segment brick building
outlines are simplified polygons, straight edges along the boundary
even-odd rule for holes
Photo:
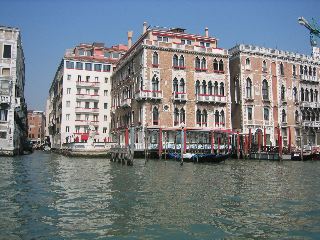
[[[166,137],[169,143],[173,143],[182,126],[187,130],[203,130],[204,141],[209,141],[211,131],[226,132],[232,130],[231,119],[231,104],[229,90],[229,56],[227,50],[218,48],[217,38],[209,37],[208,28],[205,29],[204,35],[188,34],[183,28],[147,28],[144,22],[142,35],[131,47],[132,32],[128,32],[129,51],[120,59],[112,78],[112,87],[111,130],[115,141],[125,142],[125,130],[131,126],[135,127],[135,138],[136,148],[143,147],[146,129],[151,130],[164,130],[168,133]],[[150,136],[150,143],[157,143],[159,136]],[[188,142],[197,141],[191,132],[187,138]]]
[[[320,144],[320,137],[319,133],[320,123],[319,115],[320,111],[319,87],[320,63],[315,57],[273,49],[256,46],[240,44],[229,50],[230,56],[230,80],[232,107],[232,124],[233,128],[247,134],[250,132],[253,134],[253,141],[257,142],[259,132],[266,135],[266,144],[274,146],[278,144],[279,134],[281,135],[283,144],[286,147],[291,140],[291,146],[300,147],[301,141],[306,149]]]
[[[38,111],[28,110],[28,139],[34,143],[38,143],[40,144],[44,143],[45,139],[45,115],[43,111]]]

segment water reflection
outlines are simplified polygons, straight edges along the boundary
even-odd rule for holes
[[[106,159],[66,158],[60,155],[37,152],[32,155],[13,158],[0,158],[0,239],[39,239],[43,238],[62,239],[88,239],[109,237],[119,239],[129,237],[133,238],[190,239],[198,238],[205,239],[234,237],[239,238],[277,238],[290,239],[296,237],[315,239],[320,230],[320,179],[319,174],[320,162],[290,162],[228,161],[223,164],[212,165],[186,164],[182,167],[175,162],[150,161],[145,165],[144,160],[135,160],[133,168],[110,162]]]

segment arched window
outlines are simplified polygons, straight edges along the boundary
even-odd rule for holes
[[[284,75],[284,68],[283,63],[280,63],[280,75]]]
[[[178,61],[178,56],[175,54],[173,57],[173,65],[174,67],[178,67],[179,66]]]
[[[219,112],[220,111],[216,110],[214,115],[215,121],[215,126],[219,125]]]
[[[281,100],[284,101],[285,101],[285,88],[283,84],[281,87]]]
[[[184,57],[182,54],[179,59],[179,65],[180,67],[184,67],[185,65],[184,61]]]
[[[220,84],[220,96],[224,96],[224,84],[222,81]]]
[[[218,95],[218,83],[219,82],[215,81],[214,86],[214,95]]]
[[[307,75],[308,74],[308,70],[307,66],[304,66],[304,75]]]
[[[302,120],[306,120],[306,115],[304,111],[302,111]]]
[[[303,67],[304,66],[300,65],[300,75],[303,75],[304,71],[303,72]]]
[[[316,68],[314,66],[313,71],[313,76],[316,76]]]
[[[313,67],[309,66],[309,76],[312,76],[312,68]]]
[[[311,88],[310,90],[310,102],[313,102],[314,98],[313,90]]]
[[[263,100],[268,100],[269,98],[269,93],[268,84],[267,80],[263,80],[262,85],[262,90]]]
[[[264,107],[264,119],[265,121],[269,121],[269,108],[268,107]]]
[[[316,114],[316,121],[319,121],[319,111],[317,111]]]
[[[305,101],[309,101],[309,91],[307,88],[305,91]]]
[[[252,82],[250,78],[247,78],[246,83],[246,97],[249,99],[253,98],[252,97]]]
[[[208,94],[211,95],[213,94],[213,88],[212,83],[210,80],[208,83]]]
[[[179,91],[178,86],[178,82],[177,78],[174,78],[173,83],[173,90],[174,92],[178,92]]]
[[[153,110],[152,114],[153,116],[153,125],[158,125],[159,123],[159,112],[157,107],[154,107]]]
[[[263,60],[262,65],[262,70],[263,72],[267,72],[267,65],[265,60]]]
[[[297,93],[297,89],[295,86],[293,89],[293,98],[296,103],[298,100]]]
[[[196,112],[196,120],[197,124],[201,126],[201,111],[198,109]]]
[[[283,108],[282,113],[282,122],[284,122],[285,124],[286,120],[286,112]]]
[[[186,122],[185,119],[185,112],[184,108],[181,108],[180,111],[180,123],[185,123]]]
[[[159,91],[159,81],[158,76],[157,78],[155,74],[154,77],[152,79],[152,91]]]
[[[213,63],[213,67],[214,71],[218,71],[219,69],[218,63],[216,59],[214,59]]]
[[[295,76],[296,76],[296,66],[294,65],[292,65],[292,75]]]
[[[206,59],[203,57],[201,61],[201,69],[206,69]]]
[[[183,78],[181,78],[180,81],[179,88],[179,92],[184,93],[185,93],[185,82]]]
[[[311,113],[311,121],[315,121],[315,112],[313,110]]]
[[[203,80],[202,85],[202,94],[206,94],[206,89],[207,87],[206,82],[207,81]]]
[[[195,67],[196,69],[200,69],[200,61],[199,57],[196,57],[195,60]]]
[[[178,108],[175,108],[174,111],[174,126],[177,126],[179,123],[179,112]]]
[[[153,53],[153,59],[152,57],[153,61],[153,65],[158,65],[159,64],[158,53],[156,52]]]
[[[245,63],[246,67],[250,67],[251,63],[249,58],[246,58]]]
[[[200,81],[198,80],[196,81],[195,90],[195,94],[198,95],[200,94]]]
[[[318,92],[319,91],[315,90],[314,95],[314,101],[317,102],[318,102]]]
[[[207,125],[207,113],[206,109],[204,109],[202,115],[202,125],[206,127]]]
[[[295,121],[296,123],[299,122],[299,113],[296,109],[295,114]]]
[[[220,124],[224,126],[225,124],[225,115],[223,110],[221,110],[220,115]]]
[[[222,58],[219,62],[219,71],[222,72],[224,71],[224,64],[222,60]]]
[[[307,111],[306,116],[306,120],[310,121],[311,117],[310,118],[310,113],[311,112]]]
[[[301,101],[304,101],[305,100],[304,95],[304,89],[302,87],[300,92],[301,96]]]

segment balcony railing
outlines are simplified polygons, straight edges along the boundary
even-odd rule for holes
[[[157,100],[158,99],[162,99],[162,97],[163,95],[161,90],[140,90],[135,93],[135,99],[139,100],[146,99],[153,99]]]
[[[178,101],[187,101],[187,94],[184,92],[173,92],[173,100]]]
[[[313,121],[303,120],[302,126],[303,125],[305,127],[320,127],[320,121]]]
[[[95,95],[83,94],[76,94],[76,99],[91,100],[99,100],[99,95]]]
[[[76,113],[81,112],[96,113],[100,112],[99,111],[99,108],[88,108],[76,107],[75,110],[75,112],[78,112]]]
[[[316,77],[317,76],[313,76],[302,74],[300,76],[300,80],[303,81],[311,82],[312,83],[319,83],[319,82]]]
[[[99,121],[82,120],[75,120],[75,125],[79,125],[83,126],[90,125],[99,125]]]
[[[132,99],[129,98],[121,100],[120,105],[120,107],[125,107],[123,108],[127,107],[130,107],[131,105],[131,100]]]
[[[10,96],[0,95],[0,103],[5,103],[9,104],[10,102]]]
[[[76,86],[91,87],[98,87],[100,86],[100,82],[91,82],[81,81],[77,81],[76,84]]]
[[[226,103],[226,96],[217,95],[201,94],[197,94],[196,96],[196,100],[199,102],[211,102],[222,103]]]
[[[320,107],[320,103],[315,102],[311,102],[303,101],[301,103],[301,107],[310,108],[318,108]]]

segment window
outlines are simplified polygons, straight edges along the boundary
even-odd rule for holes
[[[205,108],[202,113],[202,125],[206,127],[207,125],[207,112]]]
[[[206,42],[205,45],[206,47],[210,47],[210,43],[208,42]]]
[[[107,133],[107,128],[105,126],[103,129],[103,133]]]
[[[114,59],[118,59],[120,55],[118,54],[120,53],[114,52],[113,51],[112,56]]]
[[[80,56],[84,56],[85,53],[83,49],[78,49],[78,55]]]
[[[104,109],[108,109],[108,103],[104,103]]]
[[[182,67],[183,68],[185,64],[184,60],[184,56],[182,54],[179,59],[179,67]]]
[[[76,102],[78,108],[82,107],[81,106],[81,102],[79,101]]]
[[[204,58],[202,58],[201,63],[201,69],[206,69],[206,59]]]
[[[206,91],[207,87],[206,82],[204,79],[202,82],[202,94],[206,94],[207,92]]]
[[[280,63],[280,75],[284,75],[284,70],[283,63]]]
[[[295,86],[293,89],[293,98],[296,103],[298,100],[297,92],[297,88]]]
[[[108,96],[108,90],[104,90],[104,96]]]
[[[92,70],[92,64],[90,63],[85,63],[85,70],[90,71]]]
[[[70,120],[70,114],[66,114],[66,120]]]
[[[66,68],[70,69],[74,69],[74,62],[70,61],[66,61]]]
[[[220,111],[216,110],[214,116],[215,126],[218,125],[219,125],[219,112]]]
[[[79,82],[81,82],[81,75],[78,75],[77,80]]]
[[[246,69],[250,69],[251,63],[249,58],[246,58],[245,63],[245,67]]]
[[[197,56],[195,59],[195,67],[196,69],[200,69],[201,65],[200,67],[200,60]]]
[[[268,84],[267,80],[263,80],[262,86],[262,90],[263,100],[267,100],[269,99]]]
[[[91,50],[86,50],[88,51],[85,51],[86,56],[92,56],[92,54]]]
[[[81,94],[81,89],[79,88],[77,88],[77,94]]]
[[[195,93],[196,95],[200,94],[200,82],[198,79],[196,82],[195,89]]]
[[[177,126],[179,123],[179,112],[178,108],[175,108],[174,111],[174,126]]]
[[[90,95],[90,89],[86,89],[86,95]]]
[[[284,122],[285,124],[286,120],[286,112],[283,108],[282,113],[282,122]]]
[[[178,86],[178,82],[177,78],[174,78],[173,83],[173,92],[179,92]]]
[[[196,112],[196,123],[199,125],[201,125],[201,111],[198,109]]]
[[[305,89],[301,88],[301,93],[300,91],[301,95],[301,101],[304,101],[304,90]]]
[[[156,52],[153,53],[153,57],[152,60],[153,58],[152,64],[156,66],[158,66],[159,62],[158,59],[159,61],[158,57],[158,53]]]
[[[110,58],[111,57],[111,53],[109,52],[105,52],[104,55],[105,58]]]
[[[209,95],[213,95],[213,86],[211,81],[209,81],[208,84],[208,93]]]
[[[76,69],[81,70],[83,69],[83,63],[81,62],[76,62]]]
[[[266,108],[265,106],[264,111],[264,119],[265,121],[269,121],[269,108]]]
[[[185,117],[185,112],[184,108],[181,108],[180,111],[180,123],[185,123],[186,122]]]
[[[98,102],[94,102],[94,109],[98,109]]]
[[[219,63],[219,71],[222,72],[224,71],[224,65],[222,60],[220,60]]]
[[[97,122],[98,120],[98,115],[93,115],[93,121]]]
[[[223,109],[220,114],[220,123],[223,125],[225,125],[225,117]]]
[[[220,85],[220,96],[224,96],[224,83],[221,82]]]
[[[168,42],[168,37],[166,37],[158,36],[157,39],[159,42]]]
[[[218,95],[218,83],[219,82],[215,81],[214,86],[214,95]]]
[[[70,130],[69,126],[66,126],[66,132],[69,132]]]
[[[248,120],[250,120],[251,121],[253,116],[252,115],[252,107],[248,107],[247,110],[247,116]]]
[[[66,107],[70,107],[70,101],[66,101]]]
[[[11,58],[11,45],[4,45],[3,54],[3,58]]]
[[[262,65],[262,70],[263,72],[267,72],[267,65],[265,60],[263,60]]]
[[[296,66],[294,65],[292,65],[292,74],[295,78],[296,74]]]
[[[97,71],[101,71],[102,65],[100,64],[94,64],[94,70]]]
[[[218,62],[215,58],[213,62],[213,67],[214,71],[219,71],[219,67]]]
[[[104,115],[104,121],[107,121],[108,119],[107,115]]]
[[[67,80],[71,80],[71,75],[67,75]]]
[[[155,74],[154,77],[152,79],[152,91],[154,92],[159,91],[159,83],[158,76],[157,78]]]
[[[2,75],[5,76],[10,76],[10,68],[2,68]]]
[[[175,67],[179,66],[178,63],[178,56],[175,54],[173,57],[173,66]]]
[[[180,81],[179,88],[179,92],[184,93],[185,93],[185,82],[183,78],[181,78]]]
[[[67,94],[70,94],[71,92],[71,88],[67,88]]]
[[[1,131],[0,134],[0,138],[2,139],[6,139],[7,135],[7,132],[5,132]]]
[[[299,113],[296,109],[295,114],[295,121],[298,122],[299,122]]]
[[[154,107],[152,112],[153,120],[153,125],[158,125],[159,121],[159,112],[157,107]]]
[[[313,71],[313,75],[315,78],[316,74],[316,68],[314,66]]]
[[[85,108],[89,109],[90,107],[90,103],[89,102],[85,102]]]
[[[4,109],[0,109],[0,121],[7,121],[8,110]]]
[[[108,78],[106,77],[105,79],[105,83],[108,83]]]
[[[285,88],[283,84],[281,87],[281,101],[285,101]]]
[[[95,82],[99,82],[99,78],[97,77],[95,77]]]
[[[111,70],[111,66],[109,65],[103,65],[103,71],[106,72],[110,72]]]
[[[246,97],[249,99],[253,98],[252,97],[252,83],[250,78],[247,78],[246,83]]]
[[[89,114],[85,114],[85,120],[88,121],[89,121]]]

